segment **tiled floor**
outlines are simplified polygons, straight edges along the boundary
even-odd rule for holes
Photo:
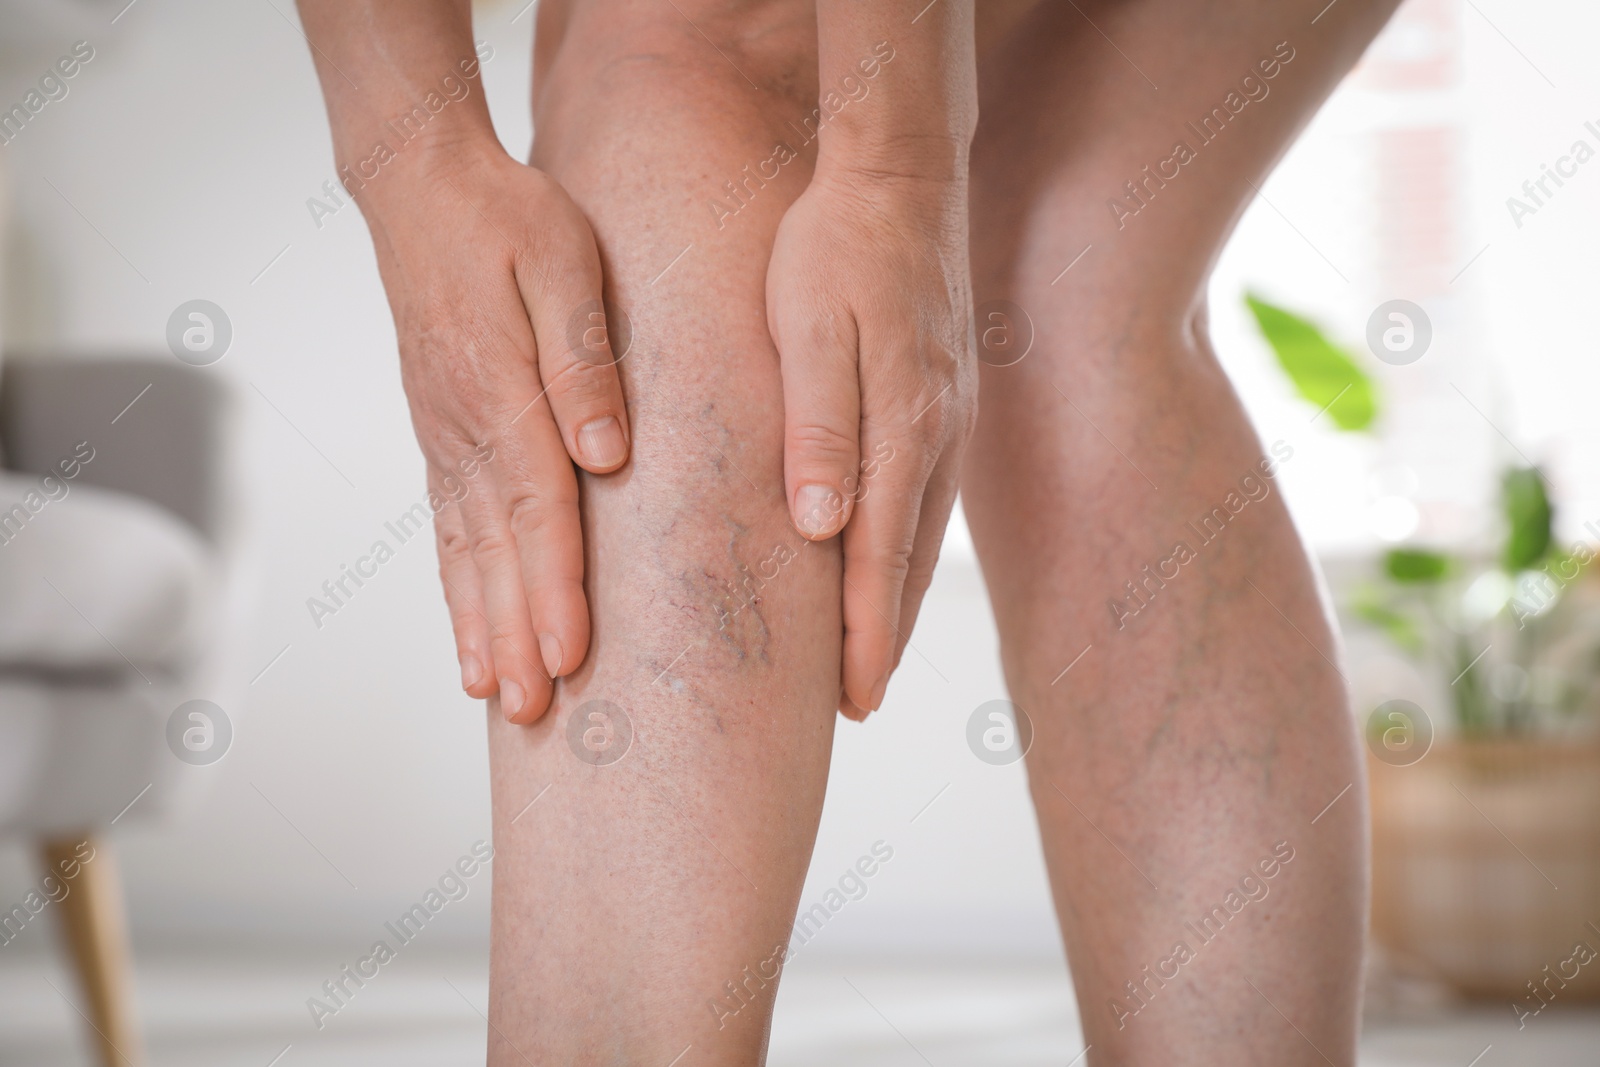
[[[311,952],[264,959],[260,956],[142,956],[140,994],[152,1064],[167,1067],[432,1067],[481,1063],[486,1024],[481,1014],[488,993],[481,959],[475,956],[419,955],[394,961],[318,1032],[304,1003],[339,962]],[[772,1067],[1067,1067],[1084,1050],[1064,974],[1045,965],[857,965],[800,957],[787,975],[772,1038]],[[1600,1063],[1600,1011],[1548,1011],[1519,1033],[1509,1009],[1490,1006],[1428,1022],[1371,1026],[1363,1043],[1361,1067],[1589,1067]],[[18,1067],[88,1067],[80,1020],[65,998],[78,996],[58,962],[41,954],[0,953],[0,1064]]]

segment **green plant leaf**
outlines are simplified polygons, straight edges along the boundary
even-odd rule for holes
[[[1502,565],[1509,572],[1513,573],[1534,567],[1550,548],[1553,513],[1541,472],[1535,467],[1509,469],[1505,474],[1502,483],[1502,507],[1508,526],[1508,537],[1502,557]]]
[[[1420,655],[1425,649],[1424,639],[1420,628],[1413,619],[1374,598],[1360,600],[1354,606],[1354,612],[1359,618],[1381,630],[1390,641],[1404,651],[1414,656]]]
[[[1359,431],[1369,429],[1378,412],[1377,391],[1373,380],[1366,375],[1348,353],[1328,340],[1317,326],[1299,315],[1266,302],[1251,292],[1244,297],[1264,337],[1273,349],[1278,361],[1301,397],[1327,413],[1341,430]]]
[[[1449,575],[1452,569],[1452,561],[1447,555],[1428,550],[1409,548],[1397,548],[1389,551],[1384,558],[1384,568],[1389,577],[1399,583],[1414,584],[1436,583]]]

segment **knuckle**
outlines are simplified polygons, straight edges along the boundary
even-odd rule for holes
[[[472,551],[471,544],[464,530],[452,525],[443,525],[435,521],[437,549],[440,561],[441,571],[450,571],[471,560]]]
[[[507,433],[499,440],[500,448],[496,455],[497,473],[495,484],[504,486],[510,500],[525,497],[535,500],[569,500],[576,503],[577,494],[575,477],[572,473],[570,460],[557,435],[546,431],[554,427],[542,425],[549,417],[548,413],[530,409],[528,420],[538,419],[542,423],[537,427],[529,425],[524,433]]]
[[[931,584],[933,574],[941,554],[941,546],[935,544],[931,549],[912,559],[906,581],[907,598],[915,600],[919,606],[921,599]]]
[[[899,544],[878,553],[870,560],[869,566],[887,590],[898,590],[903,588],[911,569],[912,550],[910,544]]]
[[[960,382],[966,362],[958,352],[942,344],[933,343],[926,346],[922,358],[925,370],[929,377],[938,382]]]
[[[949,420],[950,432],[955,441],[964,442],[969,439],[976,430],[978,419],[978,400],[972,391],[965,391],[953,400]]]
[[[902,586],[910,572],[912,554],[910,546],[897,548],[890,552],[880,563],[882,574],[897,586]]]
[[[820,354],[853,349],[857,340],[852,318],[843,308],[813,302],[801,313],[785,314],[782,319],[782,333],[789,342],[813,354]]]
[[[496,567],[514,561],[517,555],[517,545],[510,529],[501,525],[479,533],[471,539],[471,558],[484,569]]]
[[[557,519],[567,510],[575,510],[577,503],[575,499],[531,485],[525,485],[510,498],[511,527],[519,537],[536,534]]]
[[[951,375],[930,374],[919,386],[912,401],[912,411],[906,418],[915,420],[915,426],[909,427],[917,437],[929,443],[965,440],[975,428],[977,415],[976,392],[961,371]]]
[[[591,363],[581,358],[575,358],[565,367],[561,369],[546,383],[548,392],[558,409],[569,409],[581,412],[588,412],[598,409],[609,410],[620,389],[613,363]]]
[[[499,662],[515,662],[526,661],[527,657],[523,647],[528,641],[531,635],[523,627],[507,625],[490,626],[489,646],[491,655]]]
[[[859,441],[853,427],[850,433],[816,422],[801,422],[789,427],[787,434],[789,450],[803,462],[849,469],[853,472],[859,450]]]

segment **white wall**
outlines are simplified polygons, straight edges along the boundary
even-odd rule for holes
[[[488,829],[482,712],[461,694],[430,544],[414,541],[318,632],[303,602],[420,495],[421,473],[398,381],[393,334],[362,221],[352,207],[315,227],[304,203],[333,172],[320,96],[287,1],[143,0],[110,25],[120,3],[92,10],[90,30],[14,51],[0,65],[0,101],[9,101],[78,35],[90,38],[98,56],[4,153],[21,219],[7,329],[11,343],[161,351],[166,317],[178,303],[201,296],[226,308],[236,331],[232,350],[215,369],[243,391],[249,515],[259,554],[261,596],[249,642],[252,674],[289,649],[248,691],[233,751],[213,769],[215,791],[190,823],[119,834],[136,925],[146,938],[197,930],[326,939],[332,953],[357,946]],[[949,681],[912,654],[891,691],[887,712],[862,729],[844,723],[808,900],[879,837],[896,846],[896,860],[826,933],[832,949],[917,946],[1054,953],[1054,929],[1021,771],[986,767],[967,753],[961,730],[976,704],[1002,695],[994,641],[964,532],[958,528],[914,641]],[[1491,249],[1474,269],[1484,317],[1478,350],[1497,367],[1503,424],[1554,470],[1581,515],[1600,515],[1600,435],[1588,413],[1600,370],[1588,355],[1587,300],[1600,271],[1589,245],[1600,206],[1600,161],[1571,182],[1557,204],[1515,232],[1502,200],[1579,132],[1598,77],[1585,50],[1600,20],[1574,3],[1537,11],[1489,0],[1478,5],[1561,88],[1552,90],[1478,14],[1465,15],[1470,76],[1465,105],[1474,140],[1462,203]],[[1383,116],[1382,98],[1344,92],[1265,189],[1312,243],[1354,265],[1347,288],[1275,210],[1253,206],[1219,268],[1214,294],[1216,342],[1269,440],[1289,436],[1301,449],[1285,474],[1286,491],[1312,541],[1342,550],[1373,543],[1362,522],[1375,446],[1336,439],[1289,395],[1242,316],[1237,295],[1249,283],[1316,314],[1348,340],[1359,341],[1373,296],[1361,288],[1363,133]],[[511,4],[484,10],[478,32],[497,49],[483,75],[504,140],[520,154],[530,138],[524,100],[532,17]],[[486,893],[477,890],[439,932],[439,939],[483,937]],[[20,894],[26,857],[14,849],[0,866],[0,898]],[[946,784],[949,788],[914,825],[909,819]],[[1486,368],[1471,369],[1475,388],[1489,389]],[[1435,339],[1440,359],[1450,359],[1452,338]]]

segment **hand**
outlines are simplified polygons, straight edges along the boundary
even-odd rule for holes
[[[586,656],[590,632],[583,586],[583,558],[574,462],[596,475],[618,469],[628,457],[629,431],[624,400],[605,331],[600,260],[589,225],[565,191],[549,177],[508,157],[496,144],[480,149],[455,148],[434,167],[378,176],[363,198],[397,330],[405,388],[418,441],[426,458],[442,577],[467,693],[482,698],[499,694],[502,713],[513,723],[531,723],[548,707],[554,678],[572,672]]]
[[[819,541],[844,531],[842,711],[856,720],[880,706],[891,670],[897,665],[929,582],[957,489],[960,460],[976,414],[976,366],[969,339],[970,296],[965,183],[819,170],[805,193],[793,204],[780,224],[767,276],[768,323],[780,355],[786,412],[785,483],[793,521],[803,536]]]

